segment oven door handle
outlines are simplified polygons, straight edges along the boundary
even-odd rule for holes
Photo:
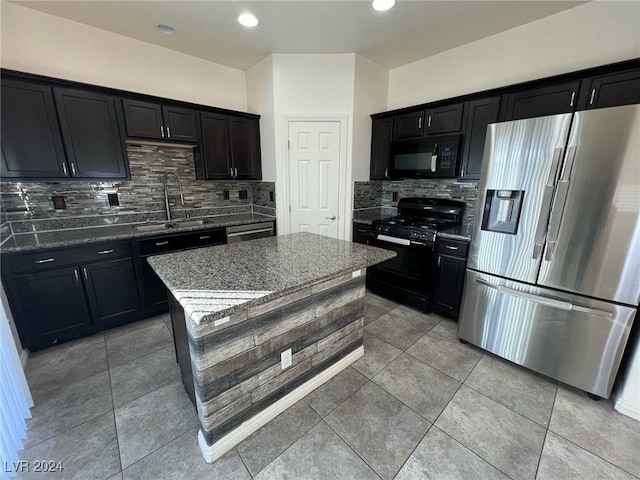
[[[393,237],[385,235],[380,234],[377,236],[377,240],[390,243],[406,246],[408,246],[411,244],[410,240]]]

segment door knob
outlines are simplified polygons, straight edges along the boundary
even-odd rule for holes
[[[337,218],[334,214],[333,216],[329,217],[325,217],[325,219],[334,220]]]

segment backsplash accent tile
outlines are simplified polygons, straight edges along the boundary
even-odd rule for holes
[[[251,192],[253,200],[253,205],[256,206],[268,207],[274,209],[276,208],[275,186],[275,182],[257,182],[251,184],[252,190]],[[272,202],[271,198],[272,196],[274,200]]]
[[[460,200],[465,203],[465,210],[463,216],[463,225],[472,225],[476,211],[476,203],[478,195],[478,182],[461,182],[455,179],[407,179],[396,181],[386,181],[354,182],[354,210],[375,207],[397,207],[398,202],[393,200],[393,193],[398,192],[398,199],[415,196],[422,197],[436,197]]]
[[[175,177],[169,177],[170,204],[175,218],[184,218],[188,213],[193,217],[239,213],[250,213],[255,191],[261,205],[275,208],[275,202],[269,202],[269,191],[275,191],[275,183],[243,182],[208,181],[196,180],[193,151],[166,146],[126,145],[132,179],[125,181],[68,181],[46,182],[0,182],[1,222],[9,221],[14,232],[52,230],[62,228],[76,228],[89,226],[132,223],[149,220],[165,220],[164,203],[163,172],[170,171],[177,172],[181,179],[184,195],[184,207],[180,205],[177,184]],[[51,198],[53,194],[64,195],[68,207],[64,210],[55,210]],[[108,194],[118,192],[120,205],[116,207],[109,206]],[[248,192],[246,198],[240,199],[240,190]],[[224,199],[224,191],[229,191],[229,199]]]

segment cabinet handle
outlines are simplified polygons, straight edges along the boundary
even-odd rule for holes
[[[63,172],[65,176],[68,176],[68,172],[67,167],[65,162],[63,162],[62,167]]]
[[[166,127],[167,133],[167,137],[170,138],[171,138],[170,131],[170,127],[168,126]]]
[[[74,270],[74,274],[76,281],[77,282],[78,282],[79,284],[80,280],[78,273],[78,269]]]
[[[452,250],[458,250],[458,247],[454,246],[446,245],[446,248]]]
[[[589,104],[591,105],[593,104],[596,90],[594,87],[591,92]]]
[[[570,105],[568,106],[573,107],[575,98],[575,92],[576,91],[572,92],[571,96]]]
[[[235,178],[233,176],[234,171],[233,168],[230,168],[230,174],[231,178]]]
[[[44,259],[35,261],[36,264],[41,264],[53,262],[56,259],[54,258],[46,258],[48,259]]]
[[[439,269],[441,262],[441,258],[443,257],[439,256],[438,257],[437,266]]]
[[[72,175],[75,176],[76,176],[77,173],[76,170],[75,166],[73,162],[71,162],[71,167]]]
[[[386,178],[390,178],[388,176],[388,168],[386,168],[385,171],[384,177]]]
[[[163,139],[165,136],[164,130],[163,126],[160,126],[161,136]]]
[[[199,239],[202,240],[210,239],[212,237],[209,235],[202,235],[204,236],[200,236]]]
[[[88,276],[88,272],[86,268],[84,267],[82,268],[85,280],[89,280]]]
[[[98,255],[101,255],[113,253],[115,251],[112,249],[108,249],[110,250],[97,251]]]
[[[431,127],[431,123],[432,117],[433,116],[429,115],[428,122],[428,127]]]
[[[419,119],[418,128],[421,129],[422,127],[422,117],[419,117]]]
[[[166,245],[170,242],[168,241],[163,241],[159,242],[156,242],[155,245],[157,246],[161,246]]]
[[[238,176],[238,172],[237,168],[238,167],[234,168],[234,178],[237,178]]]

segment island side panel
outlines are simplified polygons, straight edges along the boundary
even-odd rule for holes
[[[228,322],[216,326],[214,322],[205,322],[198,325],[187,317],[186,321],[201,434],[209,447],[213,445],[242,424],[361,347],[363,343],[365,275],[354,278],[350,273],[295,292],[231,316]],[[281,353],[290,348],[293,354],[293,365],[283,370],[281,366]]]
[[[195,394],[195,389],[192,370],[185,313],[182,307],[170,291],[167,290],[173,333],[174,344],[176,359],[179,365],[183,384],[195,408],[197,409]]]

